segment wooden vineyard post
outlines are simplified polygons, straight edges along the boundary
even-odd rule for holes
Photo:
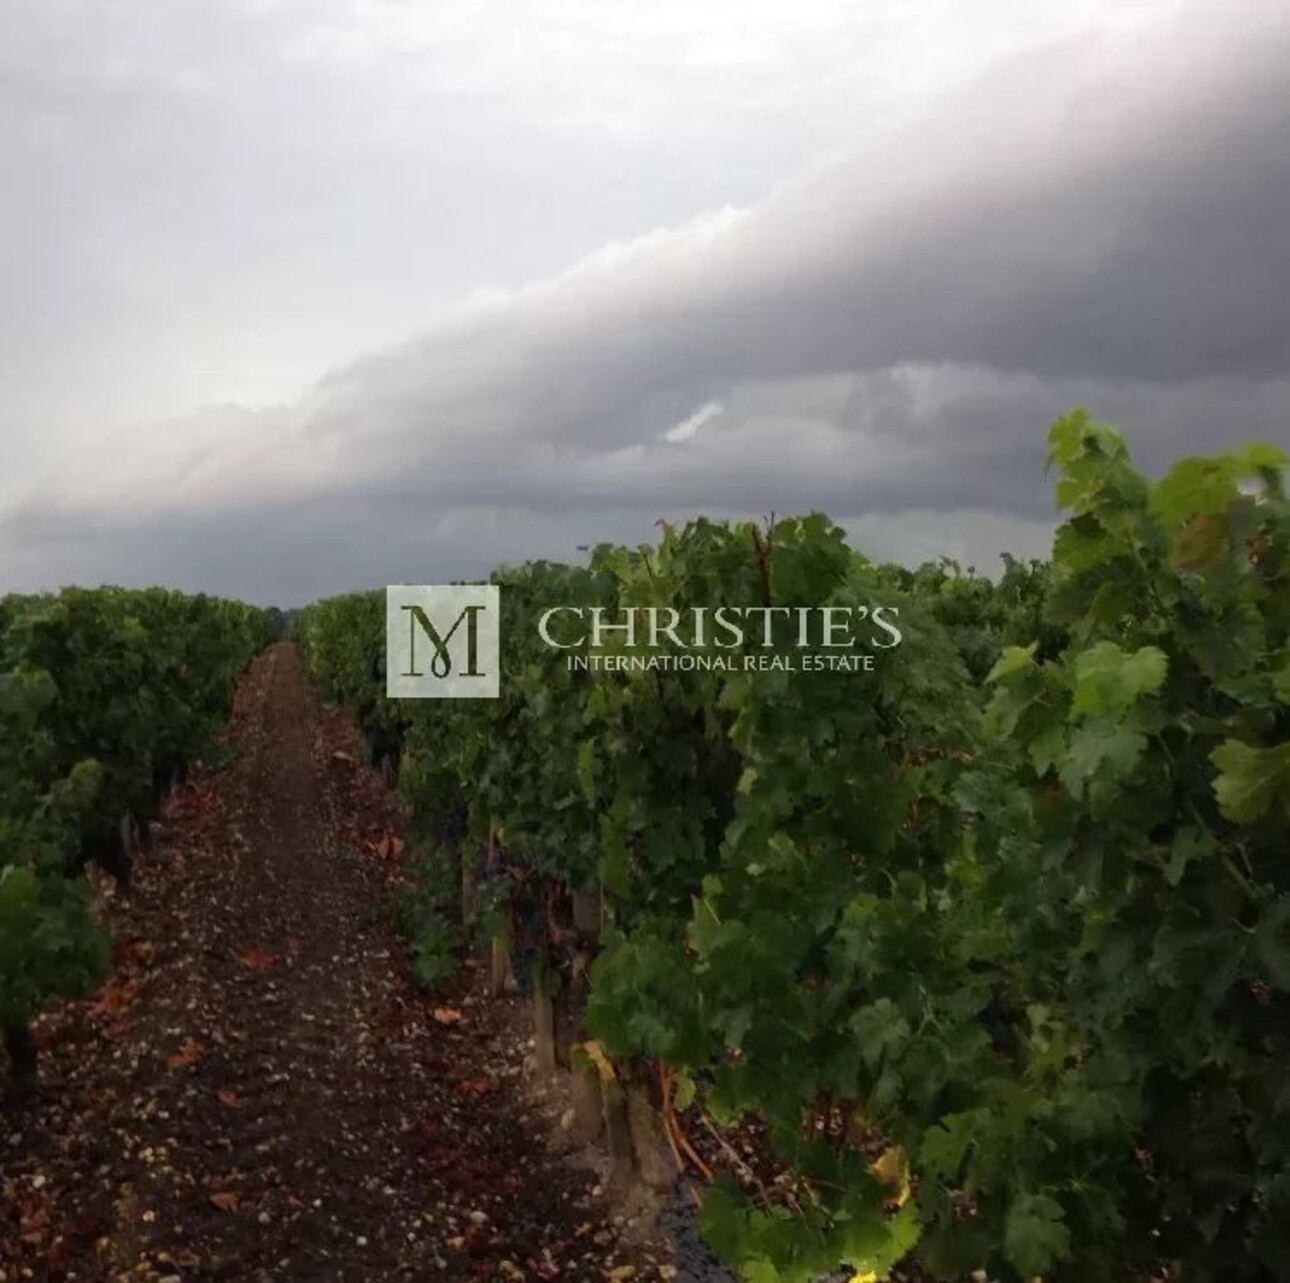
[[[492,939],[491,954],[490,997],[499,998],[506,994],[508,982],[511,976],[508,939],[505,928]]]
[[[578,941],[570,1003],[573,1028],[571,1042],[582,1043],[586,1041],[585,1011],[589,994],[589,968],[598,943],[601,927],[601,893],[576,892],[572,898],[573,925]],[[600,1070],[571,1054],[569,1058],[570,1088],[574,1114],[573,1135],[580,1143],[589,1144],[598,1139],[607,1125]]]
[[[471,841],[467,840],[462,843],[462,927],[469,932],[474,922],[477,903],[477,891],[479,876],[479,861],[478,852]],[[490,821],[485,855],[485,859],[490,869],[496,857],[496,830]]]
[[[552,1008],[555,1057],[557,1068],[568,1071],[571,1067],[571,1049],[579,1039],[581,1027],[580,1010],[577,1006],[577,993],[566,984],[561,984],[552,992]]]
[[[579,1144],[590,1145],[598,1139],[604,1128],[605,1122],[600,1075],[594,1066],[579,1062],[579,1058],[573,1057],[570,1069],[570,1087],[574,1120],[572,1130],[573,1137]]]
[[[675,1169],[669,1157],[660,1108],[655,1104],[650,1089],[645,1082],[634,1080],[627,1083],[625,1093],[627,1119],[632,1145],[635,1167],[641,1181],[652,1190],[660,1191],[669,1188],[675,1179]]]
[[[589,892],[575,892],[572,897],[572,913],[574,930],[593,944],[598,940],[602,925],[602,895],[600,890]]]
[[[511,975],[508,930],[504,924],[500,931],[492,939],[491,950],[490,995],[495,998],[502,997],[506,992]],[[494,872],[497,859],[496,832],[494,826],[490,825],[488,838],[487,865],[490,872]]]
[[[474,862],[467,851],[463,857],[462,876],[462,922],[465,927],[469,928],[474,918],[475,902],[475,893],[477,882],[477,873]]]
[[[605,1132],[610,1164],[610,1183],[620,1193],[630,1188],[635,1178],[634,1149],[625,1093],[617,1080],[601,1083]]]
[[[555,1020],[551,978],[544,967],[538,966],[533,969],[532,1003],[536,1060],[539,1073],[548,1076],[555,1075],[557,1066]]]

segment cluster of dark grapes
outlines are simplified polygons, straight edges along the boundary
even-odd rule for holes
[[[677,1273],[675,1283],[737,1283],[739,1277],[721,1261],[702,1239],[694,1206],[684,1182],[679,1177],[673,1188],[672,1196],[658,1214],[658,1224],[673,1244]]]
[[[366,742],[369,765],[380,772],[387,786],[392,788],[398,780],[406,735],[410,727],[409,720],[399,715],[394,704],[379,696],[385,685],[385,655],[379,651],[373,657],[370,670],[372,685],[367,694],[358,701],[358,723]]]
[[[464,843],[468,826],[468,808],[464,802],[458,802],[454,804],[444,805],[433,808],[426,822],[426,832],[431,841],[445,851],[457,852]]]
[[[137,789],[125,815],[118,820],[91,811],[82,818],[78,844],[69,851],[65,864],[68,876],[78,876],[90,863],[113,877],[124,892],[131,888],[134,854],[149,847],[150,827],[171,795],[185,786],[188,778],[188,761],[178,750],[162,750],[153,761],[150,784],[145,788]]]
[[[482,873],[482,881],[506,880],[504,900],[508,906],[510,954],[511,971],[520,992],[527,995],[532,992],[534,964],[549,952],[553,936],[553,926],[548,915],[544,881],[533,867],[500,843],[496,843],[491,861],[486,861]]]

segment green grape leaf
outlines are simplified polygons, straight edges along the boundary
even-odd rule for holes
[[[696,1098],[696,1084],[689,1072],[679,1071],[675,1074],[674,1083],[673,1101],[676,1109],[684,1111],[689,1108]]]
[[[1066,787],[1078,794],[1098,775],[1105,775],[1114,780],[1123,780],[1131,775],[1146,746],[1146,736],[1123,726],[1110,725],[1103,721],[1093,721],[1080,726],[1071,735],[1067,756],[1058,774]]]
[[[1005,647],[1000,656],[988,673],[986,679],[987,683],[995,683],[1033,667],[1035,663],[1034,658],[1038,644],[1033,642],[1024,647],[1018,646]]]
[[[1256,748],[1238,740],[1228,739],[1211,753],[1211,760],[1219,772],[1213,788],[1224,817],[1237,823],[1247,823],[1258,820],[1278,803],[1290,813],[1290,742],[1267,749]]]
[[[979,1123],[979,1116],[974,1110],[944,1117],[940,1123],[928,1129],[924,1134],[919,1153],[920,1162],[925,1168],[951,1182],[956,1181],[974,1141],[974,1132]]]
[[[1110,641],[1099,643],[1078,656],[1075,662],[1072,714],[1078,716],[1125,712],[1143,696],[1156,693],[1162,686],[1168,671],[1168,660],[1163,651],[1151,645],[1129,653]]]
[[[1055,1199],[1043,1194],[1023,1194],[1010,1204],[1005,1224],[1004,1251],[1011,1264],[1025,1277],[1043,1275],[1054,1265],[1070,1257],[1071,1242],[1063,1208]]]
[[[1168,525],[1175,526],[1196,516],[1224,514],[1238,494],[1235,471],[1230,462],[1221,458],[1187,458],[1176,463],[1169,472],[1151,491],[1150,509]]]

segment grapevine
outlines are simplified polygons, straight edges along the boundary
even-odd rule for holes
[[[459,815],[451,843],[468,871],[500,830],[510,879],[516,961],[567,954],[559,896],[595,887],[608,903],[584,1019],[598,1046],[624,1066],[655,1062],[667,1104],[679,1091],[715,1125],[755,1119],[791,1179],[791,1197],[753,1197],[719,1180],[703,1197],[702,1223],[710,1243],[749,1280],[803,1282],[840,1264],[880,1277],[906,1256],[939,1279],[984,1269],[1000,1280],[1138,1280],[1162,1273],[1206,1283],[1252,1283],[1290,1277],[1290,873],[1290,519],[1283,452],[1262,445],[1179,463],[1157,481],[1134,468],[1122,434],[1079,410],[1054,424],[1048,437],[1061,520],[1049,562],[1006,560],[997,582],[944,560],[912,571],[870,562],[821,514],[731,525],[696,519],[639,548],[597,547],[582,568],[539,564],[502,569],[502,696],[494,701],[423,701],[406,713],[404,791],[429,829]],[[897,612],[905,640],[860,681],[769,671],[576,671],[536,637],[535,614],[551,604],[684,612],[710,605],[860,609],[877,601]],[[317,668],[323,683],[349,690],[380,642],[380,601],[370,594],[351,637]]]

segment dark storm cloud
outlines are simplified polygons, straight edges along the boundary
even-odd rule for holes
[[[652,516],[820,508],[842,517],[886,513],[912,533],[919,513],[1002,514],[1033,536],[1053,514],[1042,467],[1047,423],[1077,403],[1125,427],[1144,466],[1250,438],[1284,441],[1290,354],[1290,76],[1290,19],[1282,2],[1255,0],[1237,7],[1208,3],[1182,9],[1176,27],[1114,40],[1091,34],[1031,56],[836,170],[782,190],[758,208],[648,237],[543,285],[473,306],[414,340],[333,373],[304,404],[266,417],[212,445],[201,465],[148,475],[112,494],[100,483],[56,487],[10,520],[20,579],[117,557],[160,577],[298,597],[327,586],[398,579],[408,538],[421,575],[477,574],[483,552],[499,561],[647,528]],[[93,560],[89,541],[49,542],[60,523],[100,520]],[[683,440],[663,437],[710,403],[716,408]]]

